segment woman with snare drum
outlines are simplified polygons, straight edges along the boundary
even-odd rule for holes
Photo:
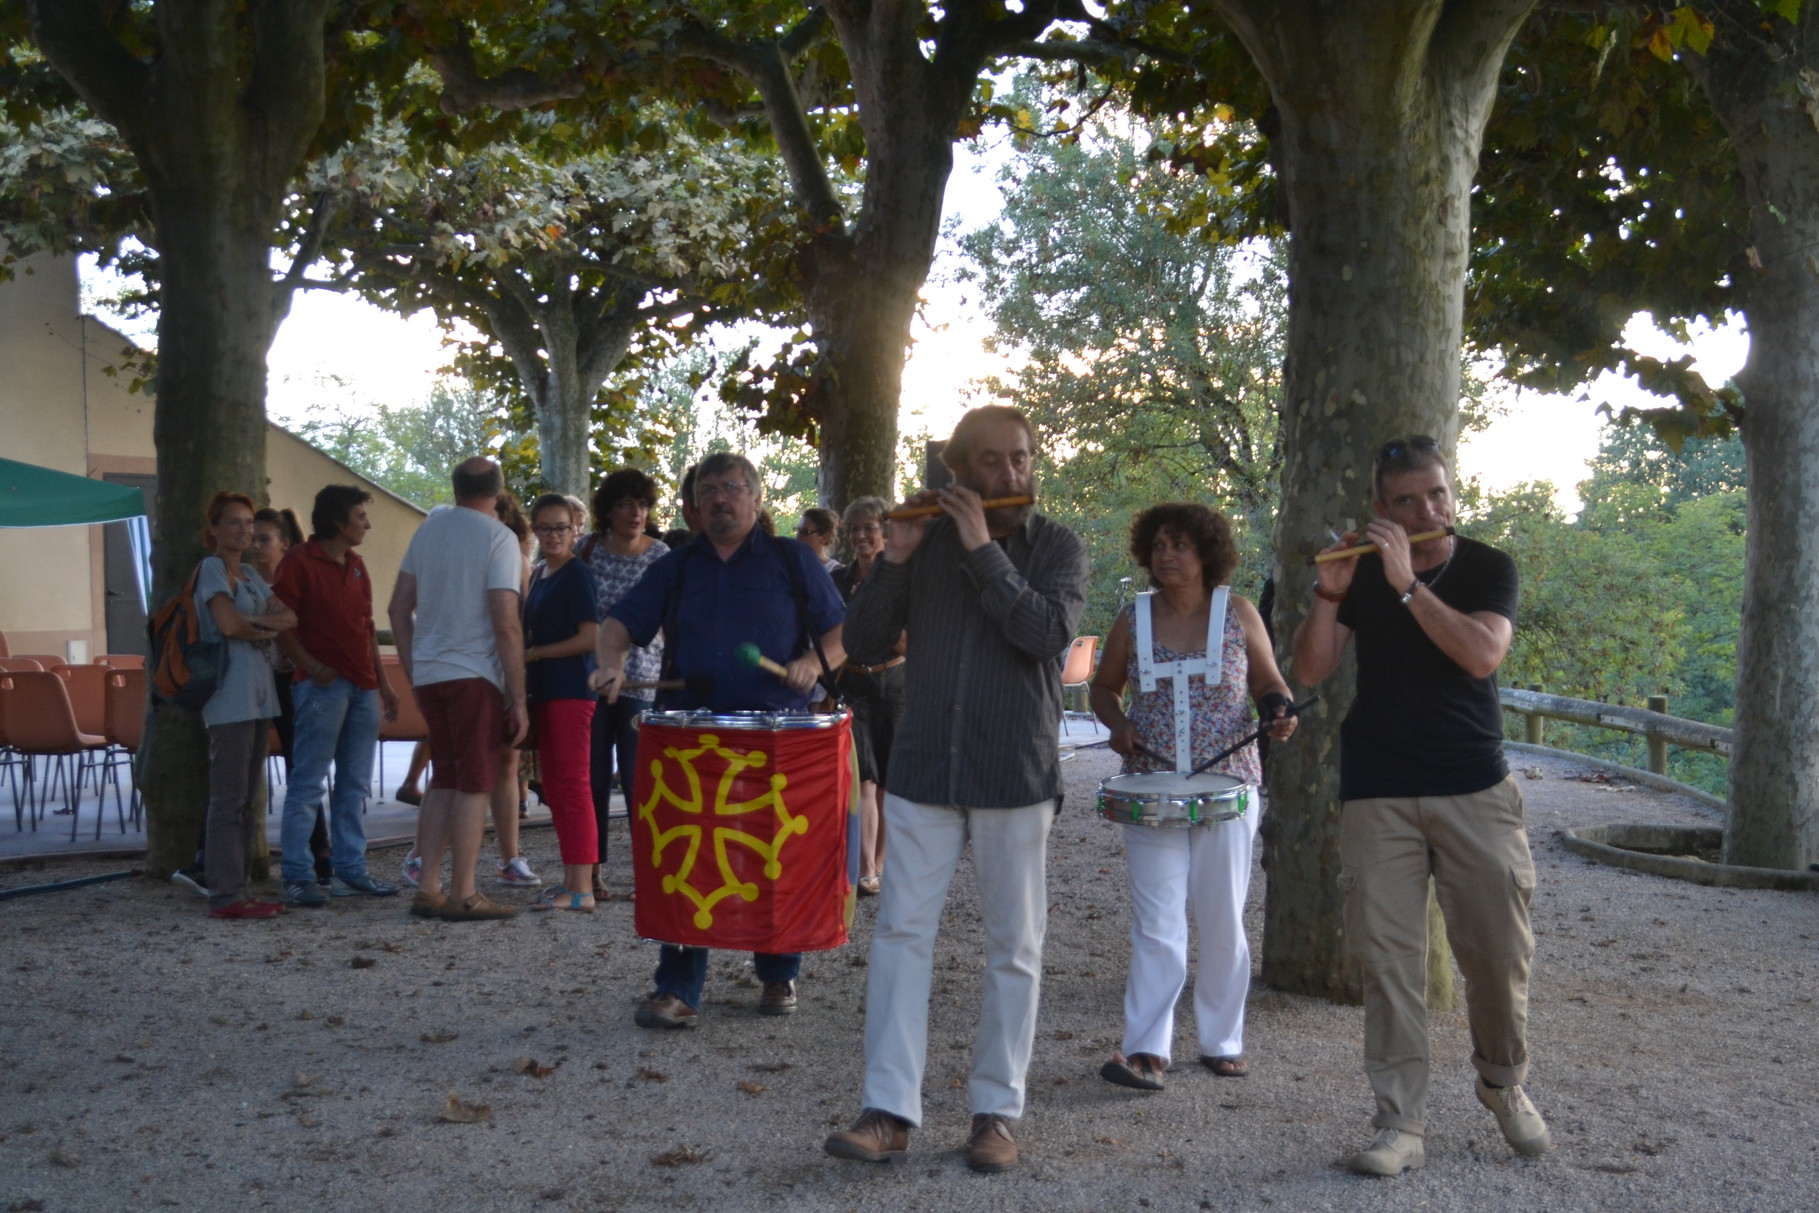
[[[1226,519],[1199,504],[1168,503],[1145,510],[1131,524],[1131,554],[1148,573],[1153,592],[1124,608],[1113,627],[1089,693],[1093,713],[1111,730],[1111,747],[1124,757],[1125,773],[1188,771],[1252,732],[1252,697],[1279,741],[1295,732],[1286,683],[1278,669],[1260,616],[1253,605],[1224,586],[1238,558]],[[1256,751],[1247,745],[1210,769],[1243,782],[1242,812],[1228,820],[1190,820],[1187,829],[1122,824],[1133,901],[1132,956],[1125,998],[1123,1048],[1100,1071],[1107,1080],[1138,1090],[1161,1091],[1171,1055],[1175,1006],[1186,980],[1189,910],[1200,933],[1194,1006],[1202,1063],[1219,1076],[1244,1077],[1242,1034],[1251,963],[1243,918],[1259,814],[1255,790],[1262,776]],[[1190,759],[1177,762],[1177,738],[1188,739]],[[1185,677],[1185,695],[1177,695],[1174,681]],[[1136,684],[1127,713],[1123,697]]]

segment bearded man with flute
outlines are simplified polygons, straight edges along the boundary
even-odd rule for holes
[[[1361,536],[1349,532],[1319,558],[1315,600],[1294,638],[1294,675],[1309,686],[1334,673],[1350,640],[1357,636],[1357,691],[1341,731],[1341,883],[1345,893],[1345,933],[1362,972],[1365,1009],[1365,1067],[1376,1098],[1375,1138],[1346,1164],[1359,1174],[1394,1175],[1423,1165],[1429,1066],[1425,999],[1428,883],[1431,874],[1455,958],[1465,976],[1477,1094],[1518,1154],[1539,1155],[1551,1146],[1547,1125],[1522,1090],[1528,1066],[1527,991],[1534,946],[1528,909],[1535,883],[1521,792],[1502,755],[1502,719],[1495,675],[1512,642],[1518,589],[1515,565],[1504,552],[1451,533],[1454,499],[1445,461],[1432,438],[1420,436],[1388,442],[1377,455],[1373,477],[1375,518]]]

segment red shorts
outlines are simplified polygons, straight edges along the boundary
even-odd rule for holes
[[[464,794],[491,793],[495,783],[498,753],[505,740],[505,710],[502,692],[487,678],[470,678],[445,681],[414,687],[415,696],[427,726],[432,771],[429,789],[454,790]]]

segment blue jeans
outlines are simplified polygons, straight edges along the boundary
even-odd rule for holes
[[[335,874],[345,879],[364,876],[367,870],[363,812],[368,795],[381,715],[378,691],[359,689],[344,678],[323,686],[307,680],[293,685],[294,731],[291,768],[281,824],[282,878],[285,883],[302,883],[316,879],[309,840],[317,809],[325,796],[331,759],[336,769],[330,804],[331,863]]]
[[[673,994],[691,1007],[699,1009],[707,972],[710,948],[684,948],[666,944],[661,947],[660,961],[655,974],[656,992]],[[801,954],[771,954],[753,953],[756,977],[762,983],[794,981],[801,969]]]

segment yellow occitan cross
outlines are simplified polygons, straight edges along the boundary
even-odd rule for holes
[[[781,850],[791,836],[808,832],[809,818],[791,813],[783,795],[788,779],[780,770],[769,774],[769,791],[755,798],[737,802],[729,801],[735,782],[747,770],[761,770],[769,759],[762,751],[739,752],[722,747],[717,734],[702,733],[695,748],[665,747],[661,758],[651,763],[652,793],[638,809],[639,818],[650,827],[652,867],[661,869],[665,850],[673,841],[685,840],[685,851],[675,872],[662,875],[663,892],[680,893],[696,905],[694,924],[699,930],[712,926],[714,905],[734,894],[747,903],[757,900],[761,890],[755,882],[739,880],[732,867],[728,849],[731,844],[745,845],[765,858],[764,875],[773,882],[782,873]],[[704,755],[711,755],[726,763],[714,790],[711,810],[714,817],[736,817],[769,810],[775,813],[778,824],[771,842],[737,828],[717,826],[712,829],[715,861],[721,884],[705,893],[691,882],[702,846],[704,825],[686,822],[664,829],[657,818],[659,808],[666,806],[684,814],[701,815],[708,810],[701,773],[694,764]],[[673,789],[665,774],[673,758],[685,784],[681,793]]]

